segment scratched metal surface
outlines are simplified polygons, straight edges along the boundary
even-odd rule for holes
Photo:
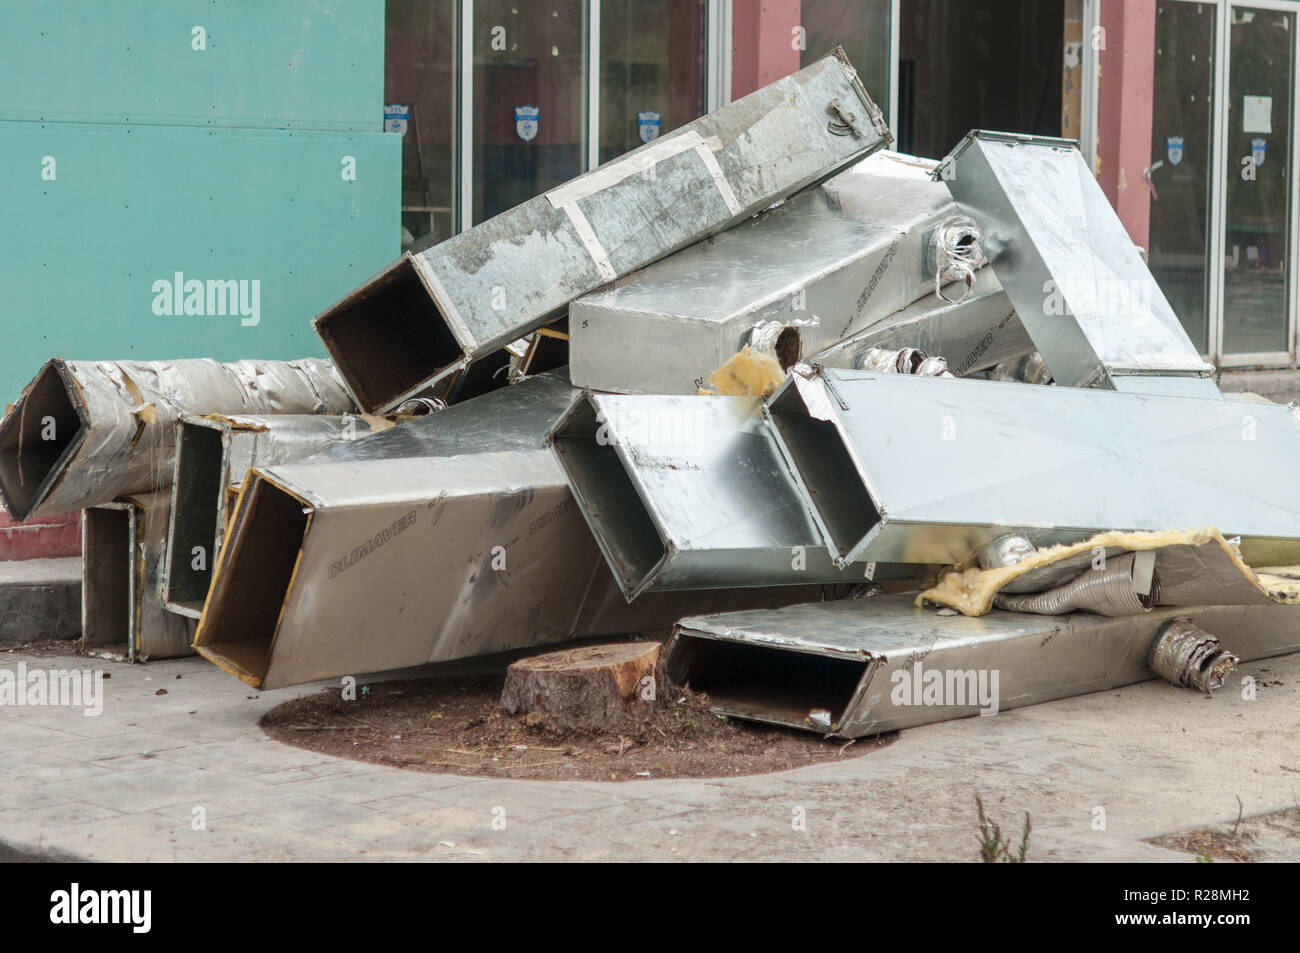
[[[997,711],[1113,688],[1157,677],[1146,667],[1147,654],[1159,629],[1175,618],[1186,618],[1219,636],[1223,645],[1245,661],[1300,651],[1300,607],[1280,606],[1163,608],[1142,616],[1109,619],[1081,612],[1054,618],[998,611],[984,617],[941,616],[932,608],[915,608],[913,593],[681,619],[665,651],[665,665],[676,677],[690,681],[691,640],[708,640],[830,657],[862,664],[862,676],[847,705],[834,713],[833,735],[859,737],[980,714],[980,704],[955,704],[952,696],[930,705],[913,691],[928,669],[948,679],[949,673],[986,673],[986,687],[997,672]],[[794,716],[780,704],[765,705],[763,684],[735,685],[728,694],[738,701],[713,707],[731,716],[822,732],[801,712]]]
[[[414,272],[431,299],[428,320],[444,325],[464,354],[441,367],[432,355],[420,379],[390,381],[391,369],[368,356],[375,347],[403,346],[401,342],[358,341],[340,346],[331,327],[351,323],[358,308],[367,308],[365,286],[319,316],[314,323],[326,347],[350,378],[372,376],[381,382],[357,390],[384,395],[372,410],[385,410],[413,392],[539,327],[576,298],[616,278],[740,222],[776,202],[824,179],[892,141],[884,120],[840,50],[807,67],[410,258],[400,260],[368,284],[378,292],[394,272]],[[854,117],[852,127],[833,132],[830,124],[840,122],[832,102]],[[347,353],[350,346],[366,354]]]
[[[1204,363],[1073,141],[974,131],[945,160],[944,179],[963,210],[985,230],[987,257],[1058,383],[1107,388],[1119,388],[1119,378],[1163,376],[1188,377],[1181,393],[1213,398],[1219,391],[1206,377],[1213,371]],[[1142,380],[1123,382],[1126,389],[1141,388]]]
[[[1300,563],[1300,515],[1293,503],[1293,476],[1300,468],[1300,419],[1285,405],[1251,405],[1247,415],[1239,402],[961,379],[946,379],[826,369],[821,373],[793,373],[770,402],[770,410],[789,409],[791,422],[811,418],[831,421],[849,455],[847,463],[809,456],[795,460],[778,427],[777,442],[807,493],[809,484],[850,486],[863,508],[874,506],[880,517],[862,536],[831,543],[838,555],[853,561],[970,564],[981,546],[1006,533],[1022,534],[1037,546],[1083,540],[1097,532],[1215,526],[1227,537],[1242,536],[1242,555],[1252,566]],[[819,507],[813,507],[825,539],[837,536]],[[1246,415],[1254,439],[1243,438]]]
[[[184,413],[339,414],[356,409],[339,376],[328,360],[308,359],[293,361],[241,361],[229,364],[203,359],[156,362],[95,362],[53,360],[46,365],[0,423],[0,493],[10,514],[19,519],[70,512],[130,494],[168,487],[173,476],[176,423]],[[57,441],[42,440],[43,419],[47,414],[55,418]]]
[[[773,322],[797,329],[806,357],[934,293],[934,273],[927,268],[928,241],[936,225],[960,212],[945,186],[930,179],[922,160],[903,161],[894,153],[875,153],[829,181],[719,235],[678,252],[572,303],[570,310],[570,363],[575,384],[618,393],[694,394],[711,373],[746,344],[757,327]],[[654,349],[655,362],[641,359],[647,349]]]

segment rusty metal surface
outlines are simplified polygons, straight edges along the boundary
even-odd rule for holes
[[[17,520],[78,510],[129,495],[167,487],[172,479],[177,420],[186,413],[339,414],[356,409],[329,361],[314,359],[291,361],[243,361],[225,364],[203,359],[156,362],[98,362],[53,360],[47,363],[0,423],[0,494],[9,513]]]
[[[560,314],[575,298],[762,211],[770,205],[828,177],[892,141],[883,119],[840,49],[809,66],[416,255],[406,255],[315,319],[314,325],[362,408],[374,412],[387,410],[441,378],[496,351]],[[849,127],[833,129],[847,112],[854,120]]]

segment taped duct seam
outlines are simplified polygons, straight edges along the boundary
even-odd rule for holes
[[[803,69],[416,255],[409,253],[316,318],[313,324],[361,407],[379,413],[543,325],[581,295],[737,223],[833,174],[893,141],[886,124],[840,48]],[[837,135],[829,128],[850,113],[855,119],[850,135]]]
[[[177,419],[184,413],[340,414],[355,409],[339,378],[327,360],[241,361],[226,365],[203,359],[162,362],[89,362],[54,359],[45,365],[0,423],[0,497],[15,520],[78,510],[134,494],[168,487],[172,478]]]

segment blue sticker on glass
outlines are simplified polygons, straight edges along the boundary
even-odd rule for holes
[[[1263,138],[1253,138],[1251,144],[1251,152],[1254,163],[1257,167],[1265,163],[1267,140]]]
[[[395,133],[402,136],[406,134],[408,128],[409,114],[409,106],[405,105],[392,104],[384,106],[384,132]]]
[[[641,141],[647,143],[655,139],[659,136],[661,125],[661,113],[654,111],[643,111],[638,113],[638,130]]]
[[[1180,136],[1171,136],[1167,138],[1167,158],[1171,165],[1176,166],[1180,164],[1184,155],[1184,138]]]
[[[539,129],[540,113],[540,108],[533,106],[519,106],[514,109],[517,135],[525,142],[532,141],[537,135]]]

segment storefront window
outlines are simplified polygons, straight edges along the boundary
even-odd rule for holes
[[[936,158],[946,155],[973,128],[1052,136],[1061,135],[1065,17],[1064,0],[902,0],[900,11],[899,95],[897,139],[899,151]]]
[[[800,67],[809,65],[838,45],[843,46],[869,94],[885,117],[889,117],[890,9],[890,0],[803,0],[800,9],[801,24],[804,30],[804,46],[800,58]]]
[[[582,0],[474,0],[473,70],[473,223],[481,222],[577,176],[584,170],[586,115],[586,3]]]
[[[1207,292],[1211,182],[1215,14],[1213,3],[1162,2],[1157,6],[1154,60],[1152,144],[1150,168],[1150,226],[1148,249],[1150,269],[1198,351],[1209,354]]]
[[[603,163],[701,116],[704,111],[705,41],[706,0],[603,0],[601,7],[600,42],[600,159]]]
[[[1289,12],[1238,8],[1232,9],[1229,93],[1227,195],[1224,260],[1223,350],[1225,354],[1264,354],[1288,351],[1288,282],[1286,270],[1291,202],[1290,155],[1295,15]]]
[[[385,91],[384,127],[391,133],[402,136],[402,167],[401,216],[403,249],[431,244],[452,234],[455,151],[456,56],[455,0],[386,0]]]

